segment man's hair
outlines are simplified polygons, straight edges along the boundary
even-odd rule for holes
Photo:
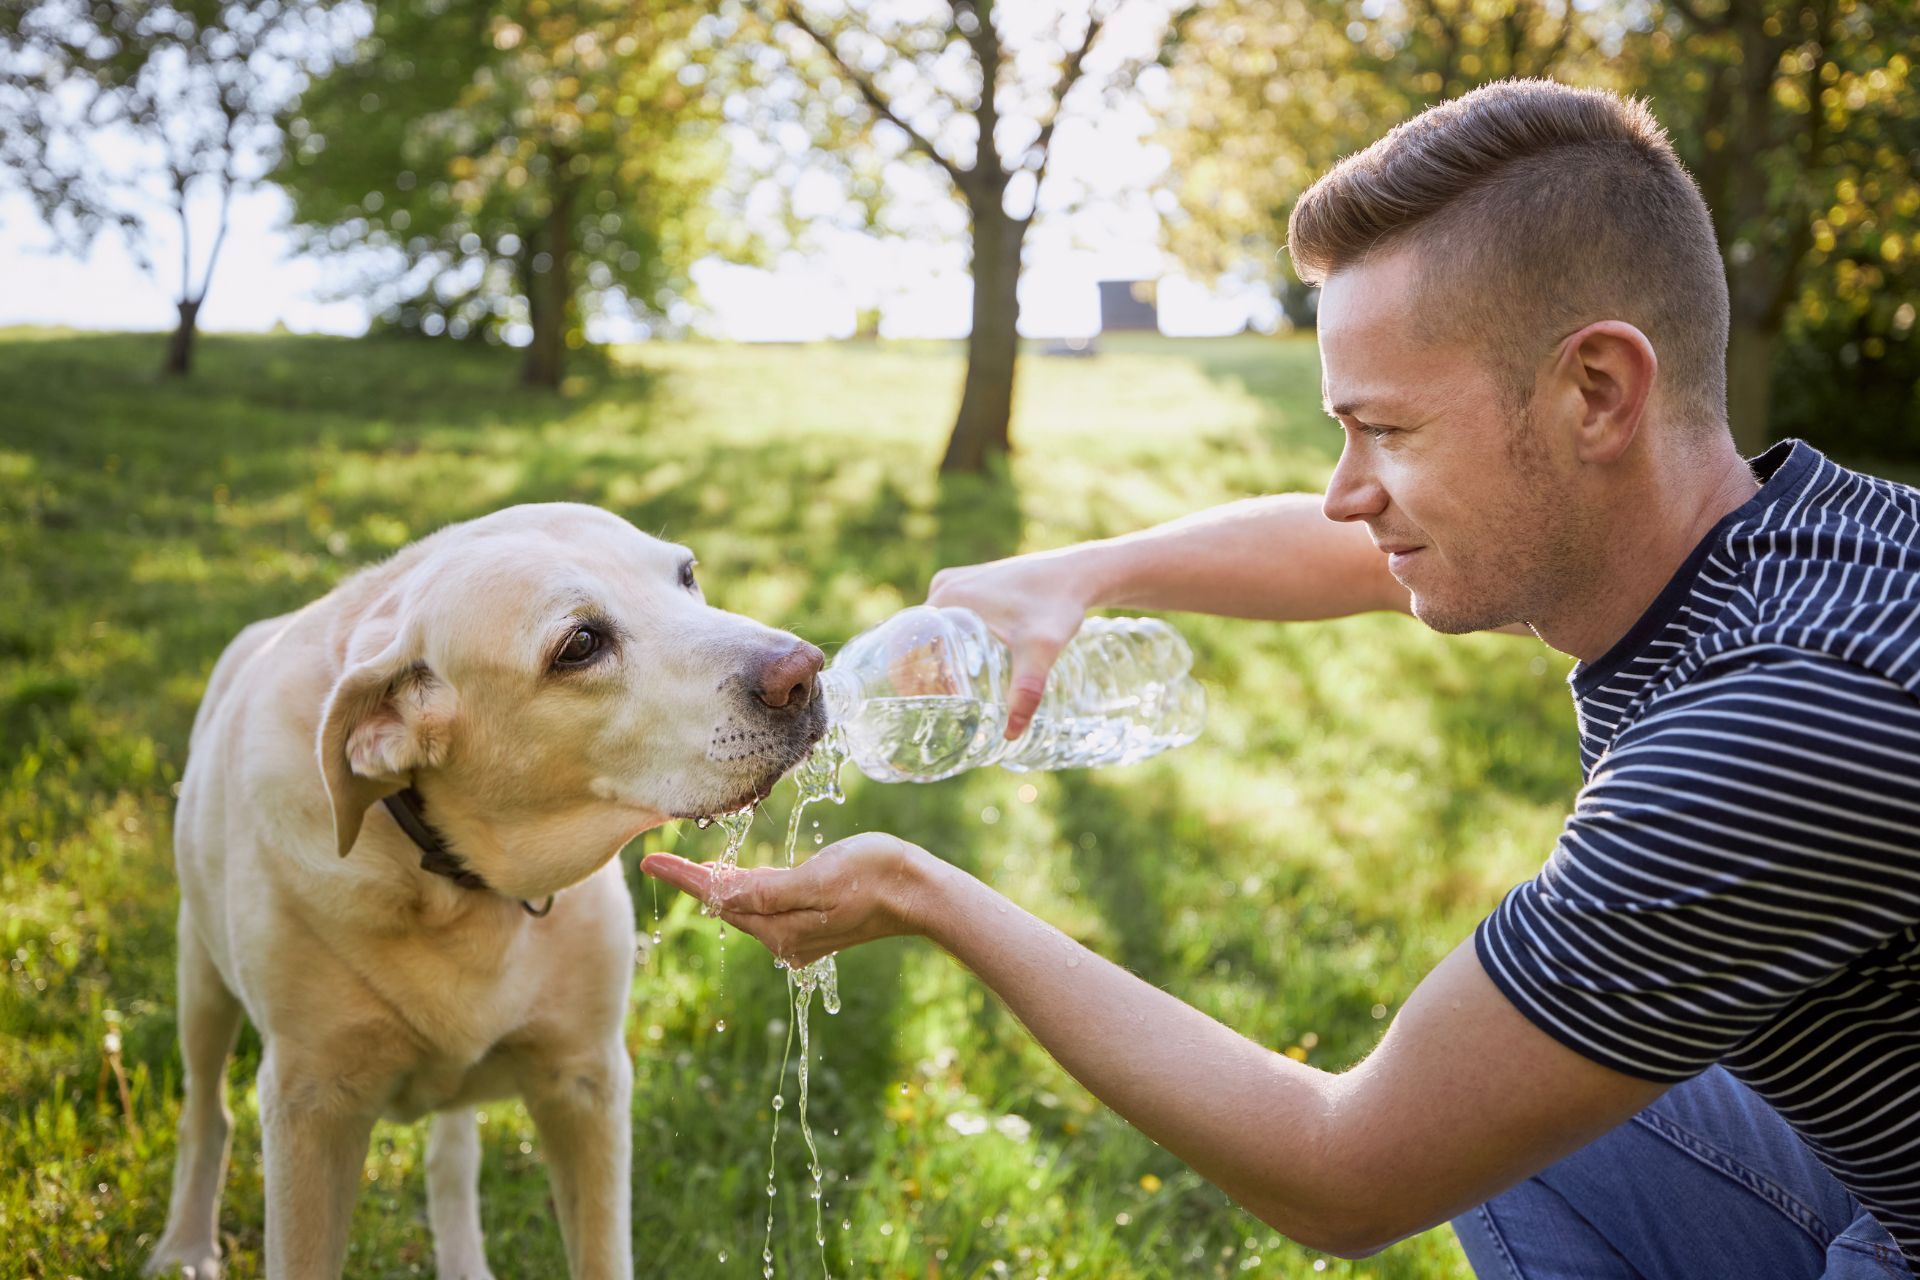
[[[1289,219],[1288,249],[1301,279],[1311,284],[1386,251],[1413,247],[1418,270],[1417,302],[1433,339],[1463,336],[1490,349],[1489,367],[1514,408],[1531,400],[1534,368],[1559,339],[1594,321],[1616,318],[1641,328],[1658,353],[1660,383],[1671,409],[1702,427],[1725,423],[1729,296],[1709,210],[1645,103],[1538,79],[1491,83],[1403,122],[1369,147],[1340,161],[1301,196]]]

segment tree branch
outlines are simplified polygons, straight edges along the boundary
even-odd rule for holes
[[[209,254],[198,295],[192,299],[196,306],[203,302],[209,291],[214,268],[228,230],[231,201],[235,184],[234,163],[234,135],[237,125],[237,112],[223,102],[226,125],[222,140],[224,150],[221,176],[221,197],[220,214],[215,237]]]
[[[870,76],[854,67],[840,54],[831,38],[805,16],[796,0],[783,0],[780,12],[785,19],[804,33],[832,62],[840,73],[850,81],[875,114],[903,132],[912,147],[936,162],[959,188],[966,190],[970,173],[943,155],[930,140],[898,114],[880,92]]]
[[[180,294],[182,302],[190,300],[191,285],[190,238],[190,228],[186,194],[190,176],[175,166],[173,172],[175,195],[175,207],[180,225],[182,258],[181,267]]]
[[[1029,222],[1039,208],[1039,191],[1051,158],[1051,141],[1063,110],[1066,98],[1083,75],[1085,59],[1102,29],[1107,15],[1090,8],[1087,31],[1077,48],[1070,52],[1064,61],[1052,95],[1052,109],[1022,161],[1023,166],[1028,159],[1034,159],[1035,188],[1033,209],[1026,215]],[[1173,29],[1174,23],[1169,23],[1169,32]]]
[[[1813,241],[1814,208],[1806,206],[1793,221],[1781,262],[1782,269],[1764,315],[1771,326],[1780,325],[1801,277],[1803,260]],[[1835,6],[1826,0],[1817,7],[1821,55],[1810,59],[1806,80],[1809,109],[1805,138],[1807,171],[1819,166],[1821,150],[1825,144],[1825,114],[1820,105],[1819,67],[1824,59],[1828,41],[1833,37],[1832,24]],[[1804,202],[1810,206],[1817,202],[1809,200]]]
[[[998,34],[992,24],[991,3],[983,5],[976,0],[950,0],[955,26],[973,53],[981,74],[981,90],[974,111],[978,134],[973,172],[991,187],[1000,187],[1006,174],[997,143],[999,73],[1002,55]],[[972,16],[971,29],[962,20],[963,15]]]

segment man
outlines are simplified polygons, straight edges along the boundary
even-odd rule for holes
[[[1325,396],[1346,440],[1323,502],[1283,496],[1238,503],[1141,534],[939,574],[929,600],[976,608],[1013,647],[1019,669],[1010,735],[1026,726],[1051,663],[1089,607],[1180,609],[1289,620],[1396,607],[1447,633],[1520,624],[1572,655],[1586,782],[1549,861],[1421,983],[1369,1058],[1336,1076],[1264,1049],[1111,964],[1059,962],[1078,946],[927,852],[880,833],[845,840],[795,871],[757,869],[726,890],[723,917],[796,963],[884,934],[923,933],[973,969],[1089,1090],[1280,1231],[1318,1249],[1357,1256],[1451,1218],[1478,1273],[1503,1277],[1908,1277],[1920,1252],[1920,493],[1846,471],[1797,443],[1742,461],[1725,422],[1726,287],[1705,205],[1646,108],[1602,93],[1522,81],[1489,86],[1411,120],[1321,178],[1292,212],[1289,249],[1303,278],[1324,283],[1319,322]],[[707,869],[655,854],[646,870],[702,894]]]

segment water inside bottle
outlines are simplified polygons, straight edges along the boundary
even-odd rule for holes
[[[1090,619],[1056,660],[1030,728],[1011,744],[1003,738],[1012,668],[1011,653],[979,616],[967,610],[915,606],[849,640],[822,678],[826,700],[836,724],[844,729],[852,758],[867,775],[881,781],[933,781],[994,763],[1018,772],[1132,763],[1195,739],[1205,720],[1205,694],[1191,675],[1192,652],[1174,629],[1155,619]]]
[[[991,735],[999,733],[1005,722],[1004,710],[964,696],[873,697],[862,706],[859,716],[844,726],[849,750],[862,761],[862,770],[881,782],[943,777],[966,767]]]

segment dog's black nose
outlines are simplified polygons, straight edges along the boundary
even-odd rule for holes
[[[754,687],[756,695],[762,703],[772,708],[805,707],[815,694],[815,678],[824,663],[824,654],[815,645],[798,641],[794,646],[777,654],[764,663],[757,676]]]

